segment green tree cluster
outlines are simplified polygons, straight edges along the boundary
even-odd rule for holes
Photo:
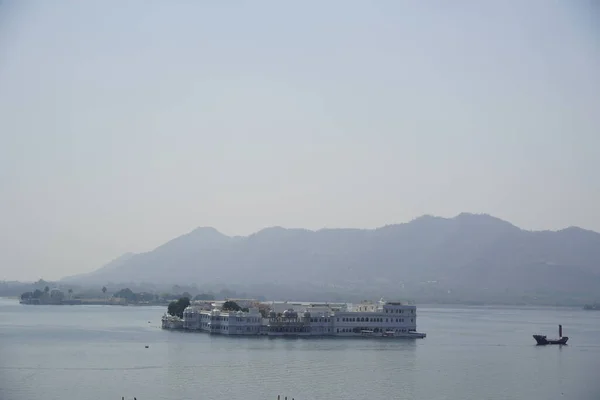
[[[25,292],[21,294],[21,298],[22,300],[29,299],[40,299],[43,297],[48,297],[49,287],[47,291],[45,290],[43,291],[39,289],[35,289],[35,291],[31,292],[32,291]]]
[[[232,311],[236,312],[242,310],[242,308],[234,301],[227,301],[223,304],[222,309],[224,311]]]
[[[138,302],[149,302],[158,301],[159,296],[155,294],[146,292],[136,293],[129,288],[125,288],[118,291],[112,296],[115,298],[119,298],[126,299],[129,303]]]
[[[21,294],[21,299],[23,300],[33,298],[33,292],[25,292]]]
[[[134,293],[131,289],[127,288],[120,290],[113,294],[113,297],[116,298],[126,299],[129,302],[135,302],[137,299],[136,293]]]
[[[187,297],[183,297],[176,301],[172,301],[168,306],[168,314],[174,316],[176,316],[180,318],[183,318],[183,313],[186,307],[187,308],[190,304],[190,299]]]

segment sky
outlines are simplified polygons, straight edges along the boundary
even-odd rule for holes
[[[148,251],[199,226],[211,226],[228,235],[246,235],[271,225],[312,229],[344,227],[369,228],[408,221],[424,214],[452,217],[462,212],[488,213],[526,229],[559,229],[574,225],[600,232],[600,11],[594,1],[516,0],[492,2],[472,1],[271,1],[164,1],[91,2],[38,0],[0,2],[0,280],[54,279],[95,269],[123,253]]]

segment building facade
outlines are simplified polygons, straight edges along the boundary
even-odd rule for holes
[[[259,311],[258,302],[248,302],[248,311],[226,311],[221,308],[224,302],[214,302],[210,304],[193,304],[184,310],[181,329],[205,332],[214,334],[233,335],[296,336],[334,336],[347,337],[370,336],[395,337],[425,337],[425,334],[417,332],[417,317],[416,306],[382,300],[376,303],[364,302],[356,305],[321,303],[273,302],[264,304],[270,311],[266,314]],[[163,321],[163,327],[168,328]]]

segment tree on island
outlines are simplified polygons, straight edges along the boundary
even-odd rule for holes
[[[227,301],[223,304],[222,309],[224,311],[234,311],[236,312],[242,310],[242,308],[234,301]]]
[[[71,289],[70,287],[68,290],[69,295],[69,299],[71,299],[73,291],[72,287]]]
[[[50,286],[45,286],[44,291],[47,295],[48,294],[50,290],[49,287]]]
[[[33,292],[33,296],[32,297],[36,299],[40,299],[42,297],[43,293],[41,290],[37,289]]]
[[[190,299],[187,297],[183,297],[176,301],[172,301],[168,306],[168,314],[174,316],[176,316],[180,318],[183,318],[183,313],[186,307],[187,308],[190,304]]]

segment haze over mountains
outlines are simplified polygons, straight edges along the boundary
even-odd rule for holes
[[[149,252],[138,254],[126,254],[91,273],[65,278],[63,282],[86,284],[100,284],[130,282],[211,285],[248,288],[272,295],[306,296],[321,293],[362,296],[379,294],[428,301],[490,301],[496,299],[540,299],[544,302],[586,302],[600,292],[600,234],[574,227],[556,231],[525,231],[507,222],[488,215],[463,213],[453,218],[422,216],[410,222],[373,229],[324,229],[317,231],[276,227],[264,229],[246,237],[229,237],[212,228],[202,227],[176,238]]]

